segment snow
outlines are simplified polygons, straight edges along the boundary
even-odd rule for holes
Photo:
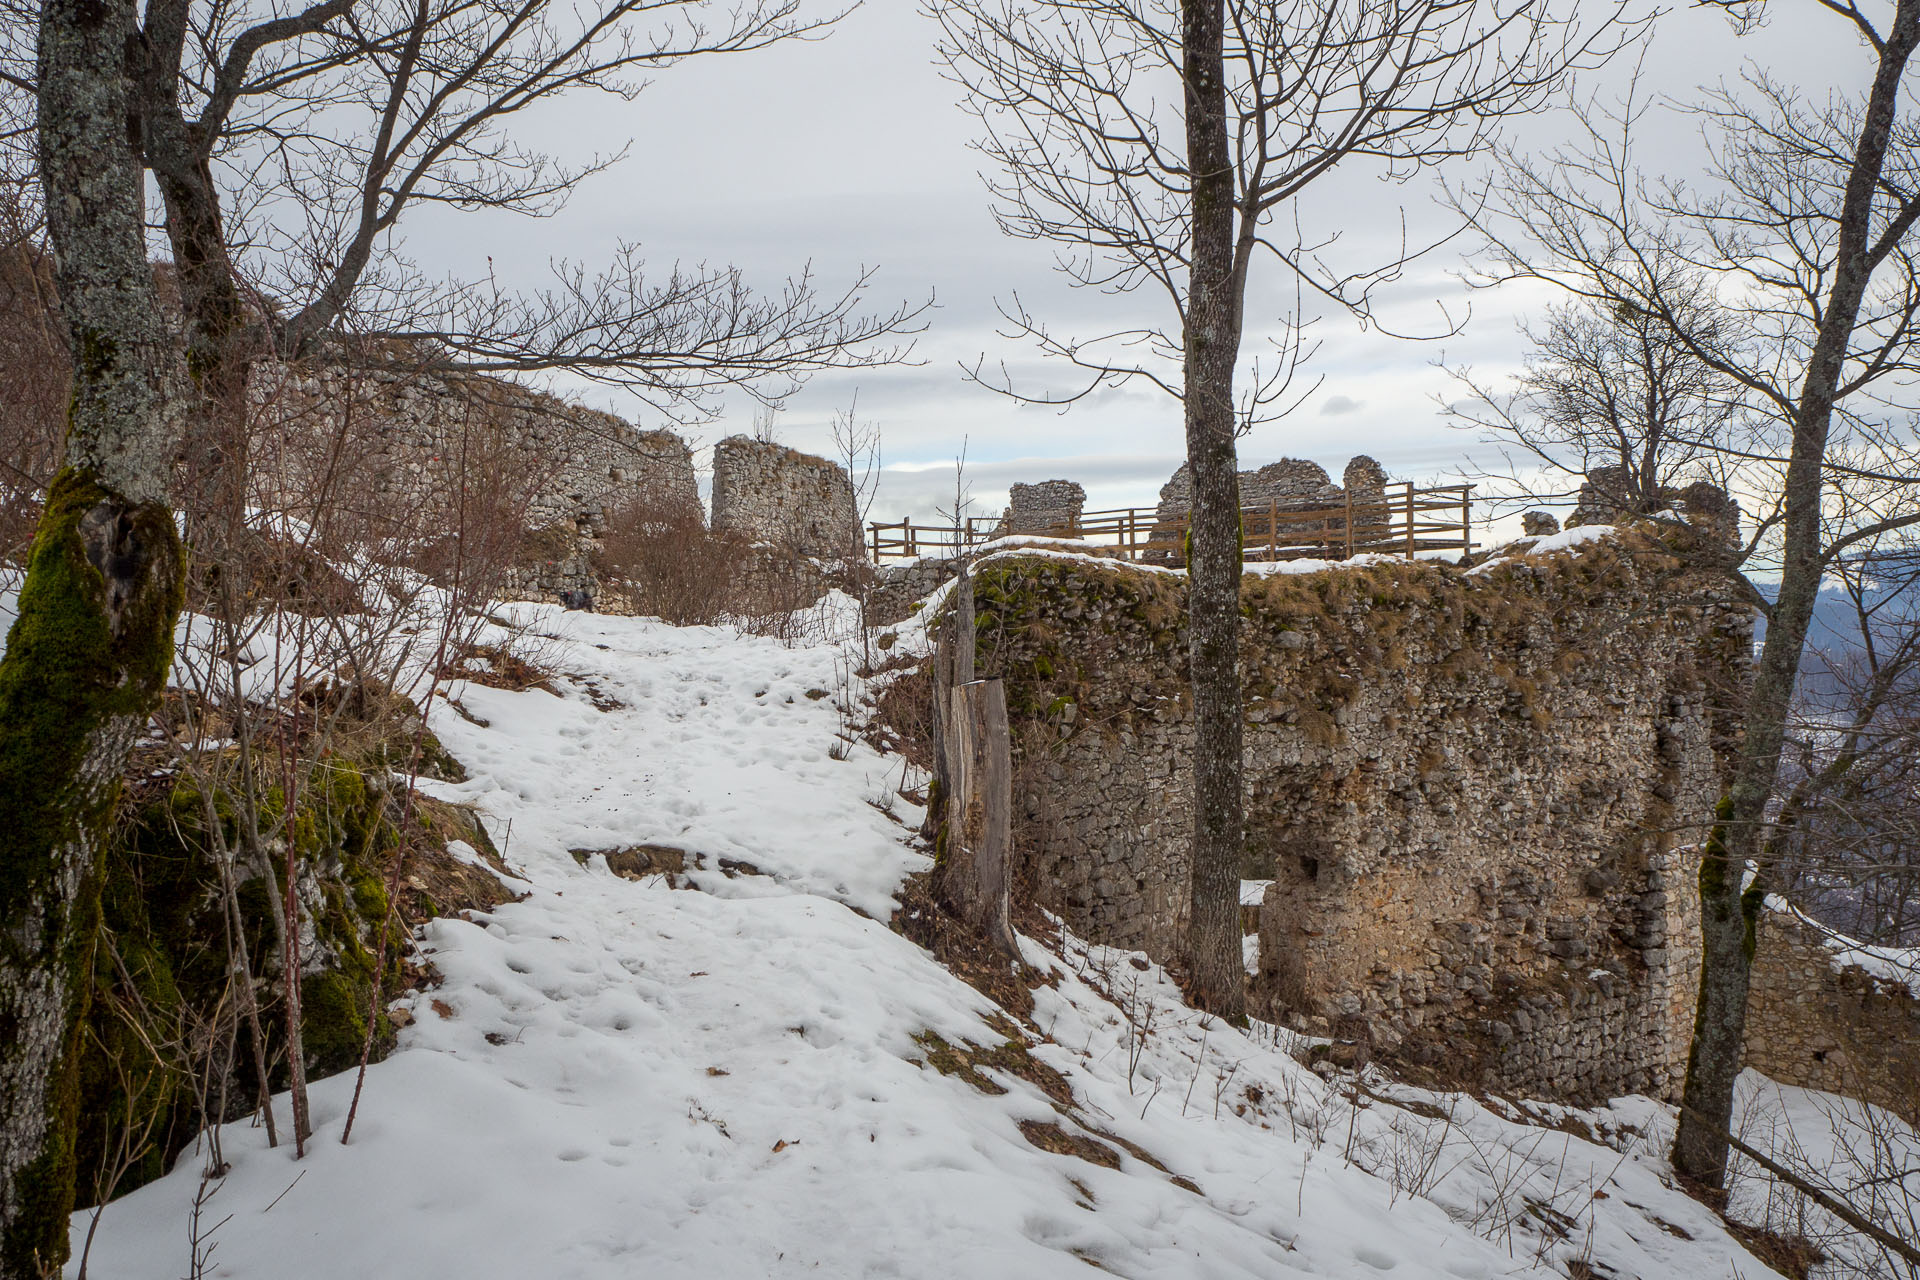
[[[1596,524],[1579,526],[1540,538],[1530,549],[1530,553],[1541,554],[1574,549],[1602,540],[1614,534],[1616,528],[1611,525]]]
[[[1574,550],[1610,537],[1616,533],[1616,526],[1595,524],[1566,529],[1558,533],[1537,538],[1523,538],[1497,548],[1489,558],[1467,571],[1468,576],[1482,576],[1504,560],[1516,555],[1533,555]]]
[[[1770,910],[1791,916],[1820,936],[1830,953],[1830,963],[1836,973],[1853,966],[1862,969],[1878,980],[1906,988],[1916,999],[1920,999],[1920,948],[1897,948],[1868,944],[1848,936],[1808,916],[1779,894],[1768,894],[1765,905]],[[1750,866],[1745,881],[1750,884],[1754,873]]]
[[[1737,1135],[1747,1144],[1768,1152],[1773,1160],[1840,1192],[1842,1198],[1909,1242],[1920,1238],[1920,1133],[1890,1113],[1872,1105],[1826,1093],[1779,1084],[1749,1070],[1736,1083]],[[1729,1208],[1741,1219],[1812,1240],[1832,1261],[1819,1275],[1868,1277],[1900,1274],[1901,1270],[1865,1239],[1798,1195],[1788,1195],[1752,1161],[1736,1152],[1728,1169]]]
[[[1090,564],[1098,567],[1123,569],[1149,574],[1184,576],[1186,570],[1099,554],[1082,549],[1088,545],[1060,539],[1055,546],[1035,546],[1024,540],[1008,539],[1004,546],[999,543],[985,544],[984,554],[977,555],[973,561],[976,566],[998,559],[1019,558],[1027,559],[1036,558]]]
[[[1482,1277],[1567,1273],[1567,1260],[1591,1256],[1617,1275],[1723,1277],[1763,1272],[1704,1207],[1671,1188],[1663,1154],[1670,1112],[1643,1098],[1584,1115],[1612,1146],[1564,1133],[1508,1104],[1415,1090],[1378,1076],[1329,1083],[1292,1057],[1305,1042],[1265,1023],[1240,1031],[1187,1008],[1169,977],[1142,956],[1085,943],[1058,926],[1022,942],[1024,960],[1051,980],[1035,988],[1030,1053],[1072,1089],[1070,1116],[1026,1078],[980,1063],[993,1095],[929,1065],[929,1032],[951,1044],[1001,1045],[1011,1025],[988,1000],[887,926],[903,878],[930,865],[906,834],[920,814],[896,794],[904,766],[850,733],[864,694],[835,642],[788,648],[773,639],[524,605],[509,620],[551,640],[556,692],[456,686],[431,709],[432,725],[471,777],[433,790],[481,809],[525,896],[486,915],[431,922],[419,942],[445,982],[406,1001],[413,1017],[391,1059],[371,1069],[351,1145],[338,1142],[353,1080],[338,1076],[313,1087],[315,1135],[305,1161],[242,1122],[223,1131],[228,1170],[200,1212],[210,1277],[583,1277],[1085,1277],[1090,1263],[1129,1277]],[[203,1159],[190,1148],[170,1175],[106,1207],[88,1265],[92,1275],[171,1280],[189,1271],[189,1226]],[[573,851],[664,844],[688,853],[688,875],[626,881]],[[1117,1169],[1038,1148],[1020,1124],[1052,1124],[1101,1145]],[[829,601],[811,634],[842,633],[845,608]]]

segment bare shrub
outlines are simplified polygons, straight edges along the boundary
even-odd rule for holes
[[[634,613],[658,617],[675,625],[714,625],[738,610],[744,566],[751,548],[735,534],[709,531],[699,513],[682,507],[633,502],[609,513],[594,565],[604,587]]]
[[[471,651],[492,597],[518,553],[526,506],[542,481],[537,468],[518,461],[507,420],[486,397],[487,387],[385,378],[372,387],[350,367],[333,365],[319,378],[289,376],[262,381],[248,396],[246,431],[255,465],[248,504],[207,511],[200,527],[218,556],[195,567],[196,600],[178,663],[183,693],[166,725],[172,766],[199,811],[194,825],[227,898],[230,939],[244,939],[236,886],[256,878],[262,886],[270,945],[256,968],[245,945],[229,944],[237,998],[231,1016],[245,1021],[255,1089],[274,1142],[270,1095],[281,1083],[264,1055],[263,1020],[272,1016],[279,1028],[297,1153],[310,1135],[305,1074],[310,1062],[303,991],[325,896],[312,885],[313,839],[344,841],[342,807],[364,787],[373,811],[362,834],[332,853],[385,882],[385,919],[361,922],[376,950],[367,988],[361,1063],[371,1051],[386,990],[393,906],[415,806],[414,784],[429,746],[424,713],[450,672],[449,658]],[[412,410],[433,441],[431,452],[396,468],[380,445],[393,413]],[[226,1108],[202,1102],[202,1120],[218,1124]],[[230,1056],[210,1094],[226,1098]],[[334,1067],[341,1051],[337,1024],[331,1039]]]
[[[332,557],[355,555],[413,568],[448,588],[482,585],[495,591],[532,550],[529,512],[563,465],[564,447],[539,448],[518,429],[535,409],[529,394],[511,383],[427,371],[429,352],[418,353],[413,371],[396,368],[397,345],[354,338],[325,353],[324,363],[257,365],[251,392],[250,454],[254,461],[249,497],[254,510],[308,528],[315,548]],[[567,529],[569,549],[578,539]]]
[[[815,607],[831,586],[822,566],[787,547],[757,543],[750,547],[740,569],[731,620],[747,633],[776,639],[788,647],[821,643],[840,638],[831,611]]]

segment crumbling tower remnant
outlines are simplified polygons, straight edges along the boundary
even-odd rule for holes
[[[1016,483],[1011,486],[1009,504],[994,531],[994,536],[1027,535],[1063,537],[1079,537],[1078,526],[1086,501],[1085,489],[1074,481],[1055,479],[1032,484]]]
[[[1270,511],[1276,516],[1341,508],[1353,511],[1356,550],[1383,533],[1386,526],[1388,473],[1368,455],[1357,455],[1349,461],[1343,473],[1344,485],[1334,483],[1325,469],[1310,460],[1287,458],[1238,473],[1241,509],[1247,512]],[[1153,536],[1158,542],[1176,543],[1192,506],[1192,483],[1188,467],[1184,463],[1160,490]],[[1325,520],[1289,521],[1291,535],[1326,534],[1333,541],[1345,541],[1346,518],[1344,514]]]
[[[1387,473],[1377,461],[1368,455],[1356,455],[1348,463],[1343,473],[1343,485],[1346,492],[1357,502],[1363,499],[1376,502],[1383,501],[1388,479]]]
[[[734,533],[754,542],[779,545],[805,557],[835,560],[858,556],[861,546],[857,498],[847,475],[836,463],[774,443],[736,435],[718,442],[713,465],[712,526],[715,532]]]
[[[1723,544],[1735,544],[1740,540],[1741,504],[1720,486],[1704,478],[1682,486],[1665,486],[1650,490],[1621,465],[1595,467],[1587,473],[1577,494],[1575,510],[1566,521],[1567,528],[1598,524],[1611,524],[1641,516],[1676,513]]]

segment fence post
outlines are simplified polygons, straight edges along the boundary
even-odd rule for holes
[[[1355,544],[1354,527],[1354,514],[1352,488],[1349,484],[1344,490],[1346,559],[1351,559],[1354,554]]]
[[[1470,555],[1472,551],[1470,513],[1470,501],[1471,485],[1461,485],[1461,525],[1463,545],[1463,555]]]
[[[1406,514],[1407,525],[1406,536],[1406,554],[1409,559],[1415,558],[1416,548],[1415,521],[1415,487],[1410,480],[1407,485]]]

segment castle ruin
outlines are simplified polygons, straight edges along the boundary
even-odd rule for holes
[[[1260,905],[1255,1007],[1415,1063],[1443,1064],[1454,1079],[1538,1095],[1589,1100],[1635,1091],[1669,1095],[1683,1067],[1698,965],[1698,919],[1687,846],[1718,796],[1750,643],[1750,614],[1691,562],[1685,527],[1659,533],[1634,531],[1548,554],[1513,553],[1471,570],[1430,562],[1364,562],[1301,574],[1249,574],[1243,587],[1248,879],[1272,881]],[[1175,959],[1187,901],[1191,747],[1182,578],[1123,566],[1013,556],[982,565],[976,586],[981,670],[1003,674],[1015,727],[1017,837],[1035,897],[1087,937]]]
[[[737,435],[721,440],[715,448],[713,465],[712,526],[715,532],[735,533],[754,543],[772,544],[804,557],[825,560],[859,558],[863,548],[856,495],[846,472],[835,463],[774,443]]]
[[[640,431],[613,414],[590,410],[500,379],[327,364],[263,363],[255,366],[250,395],[263,418],[280,428],[256,435],[251,462],[253,500],[260,508],[308,518],[315,495],[325,495],[331,511],[395,511],[447,504],[461,488],[454,476],[469,475],[468,499],[523,511],[528,537],[504,584],[507,592],[549,598],[570,590],[593,590],[590,553],[610,514],[625,508],[700,518],[699,496],[689,447],[671,430]],[[455,529],[460,514],[449,508],[421,511],[422,522]]]
[[[1009,503],[994,531],[994,537],[1023,535],[1075,537],[1087,497],[1084,488],[1074,481],[1055,479],[1032,484],[1016,483],[1010,486]]]

